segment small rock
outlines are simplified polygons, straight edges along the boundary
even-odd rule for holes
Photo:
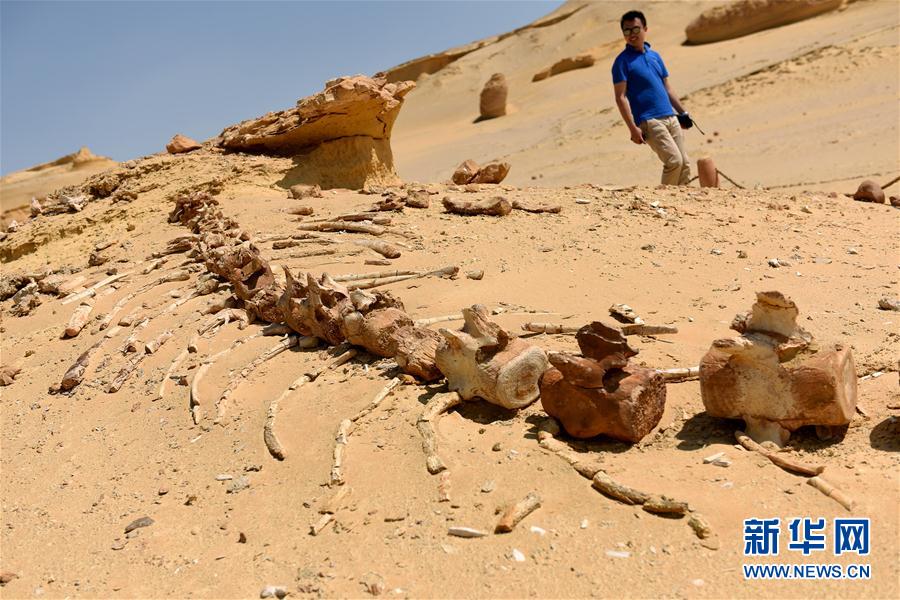
[[[448,528],[448,534],[452,536],[467,538],[473,538],[484,537],[488,534],[484,531],[472,528],[455,526]]]
[[[268,585],[263,588],[260,593],[260,598],[277,598],[281,599],[287,596],[288,592],[286,588],[282,586],[276,586]]]
[[[859,250],[858,249],[853,247],[849,247],[848,249],[847,247],[847,253],[851,255],[857,255],[859,254]]]
[[[710,250],[710,252],[711,254],[716,255],[718,256],[723,254],[724,253],[723,250],[716,248],[714,248]]]
[[[18,575],[12,572],[8,571],[0,572],[0,586],[4,586],[10,582],[14,579],[18,578]]]
[[[878,305],[879,309],[891,311],[900,311],[900,299],[894,299],[886,297],[878,299]]]
[[[526,558],[524,554],[519,550],[514,548],[511,552],[512,559],[516,562],[525,562]]]
[[[238,478],[233,480],[228,486],[226,492],[229,493],[237,493],[249,487],[251,482],[247,476],[242,476]]]
[[[136,529],[151,526],[154,522],[154,520],[148,516],[146,516],[137,519],[128,524],[125,528],[124,531],[126,534]]]
[[[215,477],[216,482],[217,481],[225,481],[232,480],[233,476],[229,474],[220,474]]]
[[[158,495],[161,496],[168,494],[168,489],[164,487],[161,487],[158,491]]]
[[[492,447],[492,451],[497,452],[501,451],[502,449],[502,445],[500,442],[496,442]]]
[[[819,264],[830,264],[832,263],[832,259],[825,257],[815,257],[813,260],[814,263]]]
[[[742,259],[746,259],[748,256],[748,254],[743,250],[738,250],[737,255],[738,258]]]
[[[882,204],[885,203],[885,195],[881,187],[873,181],[869,180],[864,180],[859,186],[857,190],[853,195],[853,199],[858,201],[878,203]]]
[[[11,220],[7,226],[7,232],[9,233],[13,233],[17,231],[18,231],[19,225],[16,220]]]
[[[589,525],[589,523],[588,519],[582,519],[582,521],[580,523],[580,528],[583,529],[587,529]]]
[[[590,200],[588,199],[580,198],[576,198],[575,201],[576,204],[581,204],[583,205],[590,204]]]
[[[166,147],[167,152],[171,154],[176,154],[188,152],[201,148],[201,144],[192,139],[181,134],[175,134]]]
[[[240,532],[239,535],[238,539],[238,543],[244,544],[247,543],[247,538],[245,534],[246,533]]]
[[[290,187],[290,192],[293,198],[297,199],[312,198],[322,198],[322,192],[319,185],[310,185],[298,184]]]
[[[386,587],[383,577],[377,573],[369,572],[364,575],[361,582],[367,592],[372,595],[375,596],[381,595],[385,591]]]
[[[115,551],[121,550],[125,548],[126,544],[127,543],[123,540],[117,538],[111,545],[111,549]]]
[[[620,558],[629,558],[631,555],[631,553],[627,551],[607,550],[605,554],[609,557]]]
[[[495,488],[495,482],[492,480],[487,480],[482,484],[480,492],[484,493],[488,493],[492,492]]]
[[[790,266],[790,262],[776,258],[772,258],[767,261],[770,267],[777,268],[782,267],[786,267]]]
[[[484,270],[474,270],[466,272],[466,277],[473,280],[481,280],[484,275]]]
[[[546,534],[546,530],[540,527],[532,525],[530,528],[530,531],[540,536],[544,536]]]
[[[804,205],[801,209],[801,211],[807,214],[812,214],[812,212],[808,205]]]

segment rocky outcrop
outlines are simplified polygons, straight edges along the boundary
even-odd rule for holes
[[[709,9],[703,12],[687,26],[685,32],[688,44],[700,44],[721,41],[739,37],[763,30],[793,23],[839,8],[845,0],[740,0]]]
[[[818,350],[810,334],[796,325],[799,312],[793,301],[778,292],[760,292],[751,312],[738,315],[730,326],[741,334],[739,338],[723,338],[715,341],[700,363],[700,382],[702,398],[708,414],[712,416],[746,420],[748,434],[758,442],[767,441],[783,444],[791,432],[805,425],[838,426],[848,425],[855,411],[857,382],[853,358],[849,347],[841,345]]]
[[[489,119],[499,117],[506,114],[506,104],[508,92],[508,86],[505,76],[501,73],[495,73],[491,77],[485,84],[480,95],[480,115],[482,119]]]
[[[586,438],[602,435],[629,442],[638,442],[653,430],[662,417],[665,405],[666,393],[665,381],[658,371],[628,364],[628,359],[637,354],[628,344],[622,332],[616,327],[597,321],[583,327],[575,334],[583,357],[562,353],[550,353],[549,360],[553,367],[544,374],[540,381],[541,399],[544,410],[560,421],[567,433],[573,437]]]
[[[567,57],[540,71],[534,75],[532,81],[537,82],[568,71],[585,68],[593,66],[596,60],[595,56],[589,53],[585,53],[572,57]]]
[[[188,137],[181,134],[176,134],[166,145],[166,149],[169,154],[178,154],[192,151],[202,147],[200,143]]]
[[[389,83],[384,79],[355,76],[330,80],[322,92],[300,100],[295,108],[267,114],[227,128],[219,136],[217,144],[227,150],[271,155],[296,157],[297,165],[286,177],[288,184],[317,184],[324,188],[341,187],[359,189],[372,184],[385,185],[399,183],[394,167],[390,144],[391,130],[406,94],[416,86],[412,81]]]

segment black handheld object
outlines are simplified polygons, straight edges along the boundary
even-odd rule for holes
[[[688,112],[683,112],[685,113],[680,113],[677,117],[679,123],[682,129],[690,129],[694,124]]]

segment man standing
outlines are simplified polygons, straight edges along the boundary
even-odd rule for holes
[[[687,185],[690,179],[690,162],[685,150],[682,128],[690,128],[693,124],[669,84],[668,72],[660,55],[645,42],[647,23],[644,14],[639,11],[629,11],[621,17],[620,25],[627,44],[613,63],[612,72],[616,102],[622,117],[629,129],[632,141],[637,144],[647,143],[659,157],[663,163],[662,183],[666,185]]]

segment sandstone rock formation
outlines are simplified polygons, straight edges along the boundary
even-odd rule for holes
[[[708,414],[712,416],[746,420],[748,434],[758,442],[769,440],[782,445],[791,432],[804,425],[841,426],[849,423],[855,411],[857,382],[853,358],[849,347],[841,345],[817,351],[811,336],[796,324],[798,310],[793,301],[778,292],[759,292],[751,312],[737,316],[731,326],[741,337],[715,340],[700,364],[701,395]]]
[[[167,152],[171,154],[177,154],[189,152],[200,148],[203,146],[194,140],[181,134],[176,134],[166,145]]]
[[[416,86],[412,81],[390,83],[380,78],[374,79],[360,75],[327,81],[324,91],[298,101],[295,108],[267,114],[227,128],[219,136],[218,145],[228,150],[244,152],[296,157],[297,167],[287,175],[288,183],[318,184],[323,188],[343,187],[357,189],[374,184],[386,185],[399,183],[394,167],[390,144],[391,129],[402,105],[403,97]]]
[[[539,394],[538,381],[549,365],[546,355],[543,350],[518,338],[511,338],[505,330],[488,319],[488,310],[480,304],[462,310],[465,324],[461,331],[439,329],[444,341],[437,349],[435,357],[437,366],[446,377],[450,391],[457,391],[464,401],[479,397],[491,403],[510,409],[522,408],[536,400]]]
[[[763,30],[796,22],[839,8],[845,0],[739,0],[706,10],[687,25],[685,32],[688,44],[700,44],[721,41],[739,37]]]
[[[480,95],[480,115],[482,119],[489,119],[499,117],[506,114],[506,104],[508,92],[508,86],[505,76],[501,73],[495,73],[491,77],[485,84]]]
[[[584,358],[562,353],[551,353],[549,359],[553,367],[544,374],[540,383],[542,405],[546,412],[560,421],[568,434],[580,438],[588,438],[603,434],[622,441],[637,442],[647,435],[660,422],[665,406],[666,390],[664,378],[655,370],[627,364],[629,357],[636,355],[619,328],[598,321],[581,328],[575,335]]]
[[[534,75],[532,81],[537,82],[562,73],[569,71],[593,66],[596,60],[595,56],[589,53],[585,53],[572,57],[567,57],[540,71]]]

